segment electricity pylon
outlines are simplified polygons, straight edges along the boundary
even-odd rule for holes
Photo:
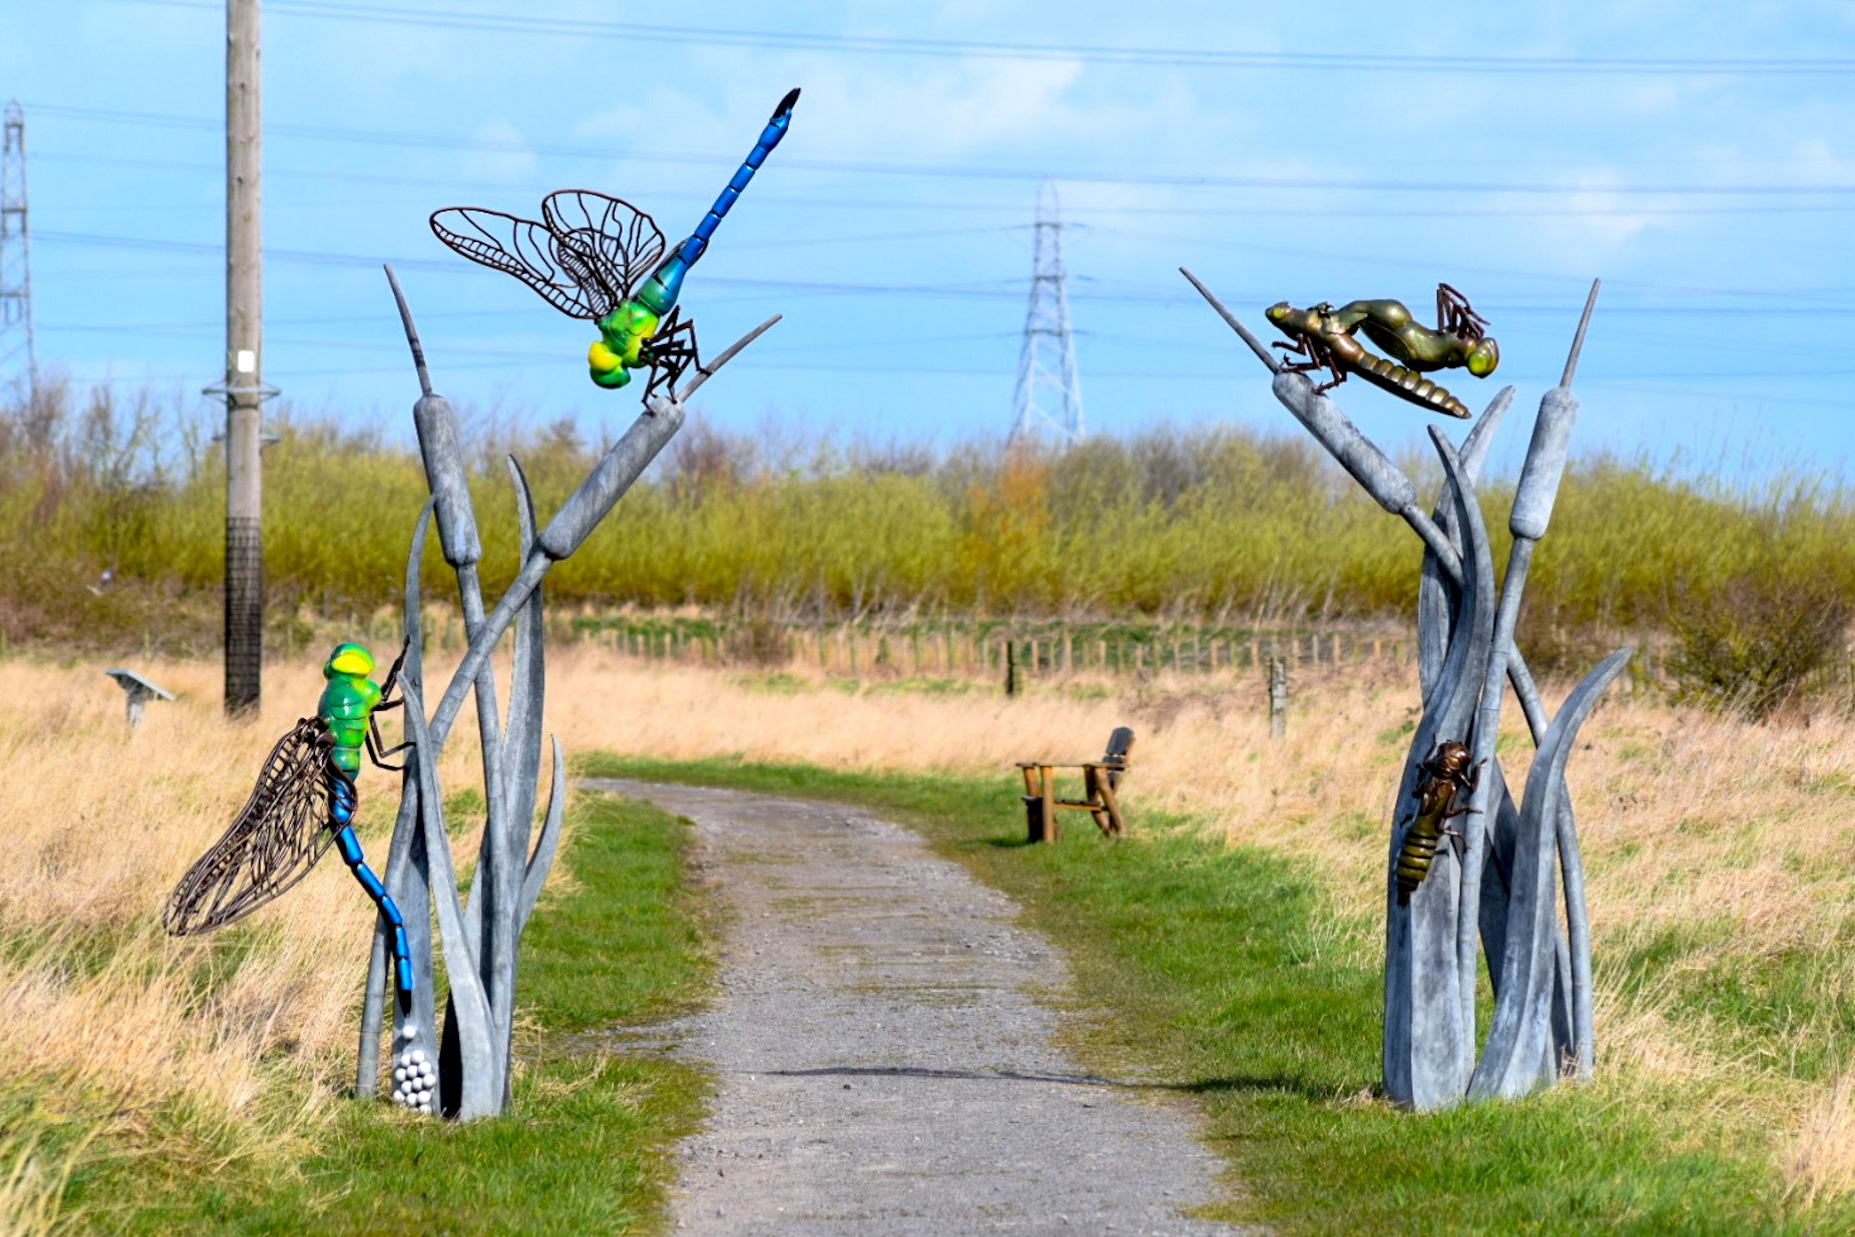
[[[1083,407],[1080,393],[1062,253],[1062,230],[1056,184],[1046,179],[1040,192],[1034,232],[1034,267],[1013,403],[1012,442],[1020,441],[1047,431],[1065,446],[1080,441],[1084,433]]]
[[[4,113],[4,136],[0,143],[0,396],[27,406],[37,398],[38,376],[31,296],[24,115],[18,102],[9,102]]]

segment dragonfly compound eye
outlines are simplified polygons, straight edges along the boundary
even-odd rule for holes
[[[588,351],[589,371],[594,382],[603,388],[614,389],[624,386],[630,381],[630,372],[625,368],[624,359],[607,345],[604,340],[595,340]]]
[[[1499,362],[1499,348],[1494,338],[1483,338],[1475,344],[1467,356],[1466,365],[1472,375],[1479,377],[1484,377],[1494,372]]]
[[[622,358],[608,346],[604,339],[593,341],[588,352],[589,366],[596,376],[622,367]]]
[[[366,647],[352,643],[344,643],[335,648],[325,666],[325,678],[332,673],[363,676],[371,673],[376,663]]]

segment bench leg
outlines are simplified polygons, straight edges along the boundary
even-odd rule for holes
[[[1026,792],[1023,798],[1027,813],[1028,840],[1032,843],[1058,841],[1058,827],[1056,823],[1054,769],[1050,766],[1030,766],[1022,769]]]
[[[1105,784],[1100,770],[1093,768],[1085,768],[1085,800],[1090,804],[1089,811],[1103,836],[1112,836],[1114,831],[1111,820],[1107,814],[1105,801],[1102,794]]]
[[[1060,837],[1055,808],[1055,780],[1053,768],[1046,766],[1041,769],[1041,791],[1040,802],[1043,840],[1050,843],[1058,842]]]
[[[1109,832],[1111,836],[1121,836],[1124,831],[1124,821],[1115,792],[1108,778],[1104,776],[1100,779],[1099,786],[1100,797],[1106,809],[1110,822]]]

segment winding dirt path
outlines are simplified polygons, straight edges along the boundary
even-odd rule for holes
[[[1046,1233],[1201,1235],[1249,1231],[1189,1218],[1184,1211],[1216,1199],[1217,1161],[1193,1140],[1192,1115],[1178,1099],[1087,1074],[1053,1043],[1057,1016],[1033,996],[1066,983],[1062,959],[1046,941],[1014,925],[1015,906],[902,828],[850,807],[709,789],[590,778],[584,785],[646,799],[695,821],[703,865],[729,910],[716,1002],[703,1013],[670,1029],[676,1053],[717,1070],[721,1080],[706,1129],[682,1144],[675,1224],[691,1234],[839,1235]]]

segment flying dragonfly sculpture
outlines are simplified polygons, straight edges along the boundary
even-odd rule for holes
[[[1465,296],[1444,282],[1437,289],[1437,327],[1433,330],[1420,324],[1404,303],[1391,299],[1355,301],[1337,309],[1325,302],[1304,310],[1281,301],[1266,311],[1268,318],[1293,342],[1273,346],[1308,358],[1284,367],[1292,371],[1330,370],[1333,378],[1317,387],[1320,392],[1333,388],[1353,373],[1390,393],[1430,410],[1462,418],[1471,416],[1467,407],[1446,389],[1422,374],[1444,368],[1461,367],[1477,378],[1489,376],[1499,364],[1498,342],[1486,334],[1487,322],[1473,310]],[[1373,354],[1353,336],[1359,331],[1396,361]]]
[[[369,679],[376,663],[366,647],[348,642],[334,648],[322,671],[328,683],[319,701],[316,716],[303,719],[276,744],[263,765],[255,789],[224,835],[192,866],[169,897],[162,920],[168,932],[176,936],[208,933],[246,917],[299,882],[333,845],[392,927],[398,994],[402,1012],[410,1012],[414,978],[402,914],[365,858],[351,822],[357,803],[356,781],[363,751],[382,769],[398,770],[384,760],[411,745],[383,749],[376,715],[404,704],[392,694],[405,654],[395,661],[382,686]]]
[[[649,216],[625,201],[591,190],[563,190],[543,198],[540,222],[485,209],[454,206],[434,213],[429,223],[439,239],[465,257],[515,276],[566,315],[593,321],[601,333],[587,353],[592,381],[610,390],[626,386],[634,369],[650,368],[646,397],[661,383],[677,384],[684,369],[698,362],[694,324],[676,306],[685,274],[704,252],[715,229],[787,130],[800,91],[795,88],[780,101],[753,148],[693,233],[663,261],[664,235]]]

